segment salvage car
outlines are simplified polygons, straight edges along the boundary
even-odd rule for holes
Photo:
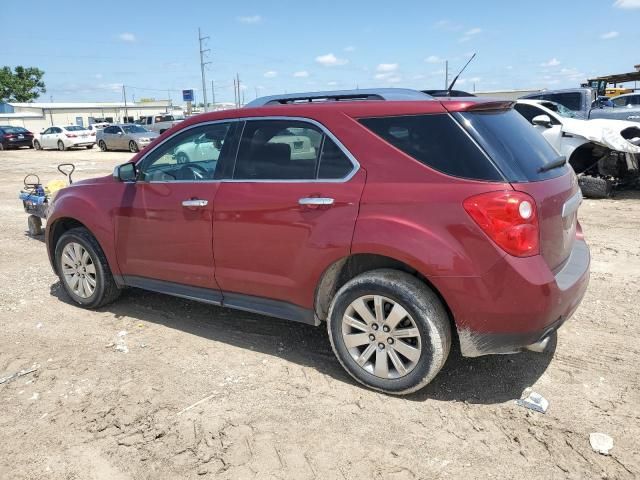
[[[325,324],[336,359],[355,380],[371,388],[393,394],[408,394],[427,385],[444,365],[454,341],[465,356],[545,350],[558,328],[575,312],[588,286],[590,254],[576,215],[582,200],[575,173],[548,143],[512,107],[514,103],[478,99],[436,99],[421,92],[404,89],[361,90],[296,94],[258,98],[244,108],[194,116],[105,177],[79,181],[57,193],[49,214],[45,241],[51,264],[70,300],[83,308],[99,308],[115,300],[123,287],[135,287],[318,326]],[[203,138],[211,141],[217,152],[196,161],[179,162],[175,153]],[[301,147],[305,155],[296,155],[296,143],[303,139]]]
[[[640,127],[637,123],[618,120],[600,119],[585,120],[569,109],[558,103],[542,100],[518,100],[514,108],[538,130],[557,151],[565,157],[578,175],[581,188],[585,196],[595,198],[603,198],[610,195],[614,186],[636,184],[640,175],[639,165],[640,153]]]
[[[102,151],[115,150],[128,150],[133,153],[135,153],[142,149],[147,147],[159,134],[148,130],[140,125],[132,124],[120,124],[116,125],[111,125],[97,131],[96,138],[99,147]]]
[[[598,118],[622,120],[627,120],[636,122],[640,122],[640,105],[628,105],[622,108],[616,104],[613,100],[606,97],[598,97],[596,89],[586,87],[580,88],[557,90],[546,90],[520,97],[521,99],[538,100],[548,100],[562,105],[572,111],[579,117],[585,119],[594,119]]]

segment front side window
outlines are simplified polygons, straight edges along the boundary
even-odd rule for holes
[[[206,125],[187,130],[175,136],[155,149],[138,164],[139,173],[138,177],[140,181],[203,181],[216,179],[216,171],[219,159],[225,150],[225,146],[233,135],[238,122],[234,123],[221,123]]]
[[[519,103],[514,106],[515,110],[519,113],[531,124],[533,120],[536,116],[542,115],[547,113],[535,106],[528,104],[523,104]]]
[[[149,131],[140,126],[136,125],[127,125],[123,127],[124,131],[129,134],[134,133],[144,133]]]
[[[565,93],[545,94],[544,99],[550,100],[559,104],[563,105],[569,109],[575,111],[582,111],[582,97],[581,93],[577,92],[571,92],[569,93]]]

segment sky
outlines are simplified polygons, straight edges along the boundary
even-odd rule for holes
[[[445,59],[449,62],[450,80],[472,54],[478,53],[455,87],[469,91],[533,88],[574,88],[589,77],[631,71],[640,60],[640,0],[539,0],[532,2],[501,1],[336,1],[312,2],[298,1],[164,1],[116,0],[87,2],[26,0],[18,7],[25,15],[8,15],[9,9],[0,7],[0,65],[37,67],[45,71],[46,92],[39,101],[121,101],[124,83],[128,102],[143,98],[170,99],[175,103],[182,103],[181,89],[194,88],[197,102],[202,100],[198,27],[209,39],[204,41],[207,85],[209,101],[213,79],[216,102],[233,102],[233,77],[238,73],[246,102],[261,95],[307,91],[382,87],[443,88],[445,84]]]

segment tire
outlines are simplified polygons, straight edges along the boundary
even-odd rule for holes
[[[92,149],[94,148],[94,144],[90,145],[88,145],[87,144],[86,149]]]
[[[167,129],[163,129],[159,131],[159,133],[160,135],[164,133],[166,130]]]
[[[364,273],[347,282],[336,294],[332,301],[327,321],[327,328],[332,348],[343,368],[357,381],[370,388],[390,394],[401,395],[412,393],[426,386],[438,373],[447,359],[451,346],[451,326],[447,311],[437,295],[425,284],[415,277],[404,272],[388,269],[380,269]],[[381,298],[383,322],[375,313],[375,308],[369,308],[370,320],[365,328],[360,315],[353,308],[354,302],[364,299],[372,305],[374,296]],[[367,335],[359,337],[367,342],[357,347],[347,346],[345,336],[355,333]],[[393,320],[390,314],[399,305],[405,312],[395,317],[402,319],[390,330],[381,331]],[[353,356],[364,355],[372,348],[370,359],[362,367]],[[376,371],[378,355],[382,355],[380,365],[387,365],[387,370]],[[396,365],[396,361],[400,361],[403,368],[410,367],[404,373]],[[401,352],[407,352],[416,358],[413,362]],[[352,320],[360,322],[357,328],[352,328]],[[351,315],[349,322],[345,323],[346,314]],[[400,341],[405,345],[400,348]],[[409,330],[415,334],[409,335]]]
[[[188,155],[183,152],[178,152],[176,155],[176,160],[178,164],[184,164],[190,162]]]
[[[33,237],[42,235],[44,233],[42,227],[42,222],[40,218],[34,215],[30,215],[28,218],[28,227],[29,235]]]
[[[42,150],[41,144],[36,140],[33,145],[36,150]]]
[[[0,144],[0,151],[3,151],[5,148],[3,144],[1,142]]]
[[[57,148],[59,151],[63,151],[67,149],[64,145],[64,144],[60,139],[57,143]]]
[[[613,185],[610,181],[602,178],[589,176],[584,176],[579,177],[579,185],[584,197],[598,199],[609,198],[612,194]]]
[[[102,140],[100,140],[98,144],[99,147],[101,151],[105,152],[109,150],[108,149],[106,143]]]
[[[136,142],[132,140],[129,143],[129,151],[132,153],[137,153],[139,150],[139,148]]]
[[[69,230],[61,236],[55,247],[55,263],[60,281],[69,297],[77,304],[84,308],[93,309],[101,307],[114,301],[121,294],[115,282],[105,256],[95,237],[85,227],[78,227]],[[88,253],[89,259],[86,270],[78,270],[84,271],[88,281],[85,285],[89,284],[88,278],[92,276],[91,270],[94,270],[93,279],[95,284],[92,292],[88,292],[82,287],[85,295],[75,291],[71,285],[72,279],[71,275],[65,275],[63,269],[63,254],[68,244],[73,251],[74,246],[78,245]],[[70,264],[71,257],[65,257],[64,264]],[[69,270],[68,266],[65,270]]]

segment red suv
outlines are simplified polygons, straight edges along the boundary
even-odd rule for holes
[[[576,310],[588,285],[590,255],[576,217],[582,199],[574,171],[509,103],[474,99],[434,99],[418,91],[389,89],[264,97],[242,109],[198,115],[167,131],[129,162],[115,168],[113,176],[77,182],[57,194],[45,233],[51,262],[69,296],[82,307],[98,308],[114,300],[122,288],[130,286],[315,325],[325,322],[334,352],[348,374],[371,388],[398,395],[415,391],[431,381],[444,364],[454,340],[465,357],[543,348],[556,330]]]

